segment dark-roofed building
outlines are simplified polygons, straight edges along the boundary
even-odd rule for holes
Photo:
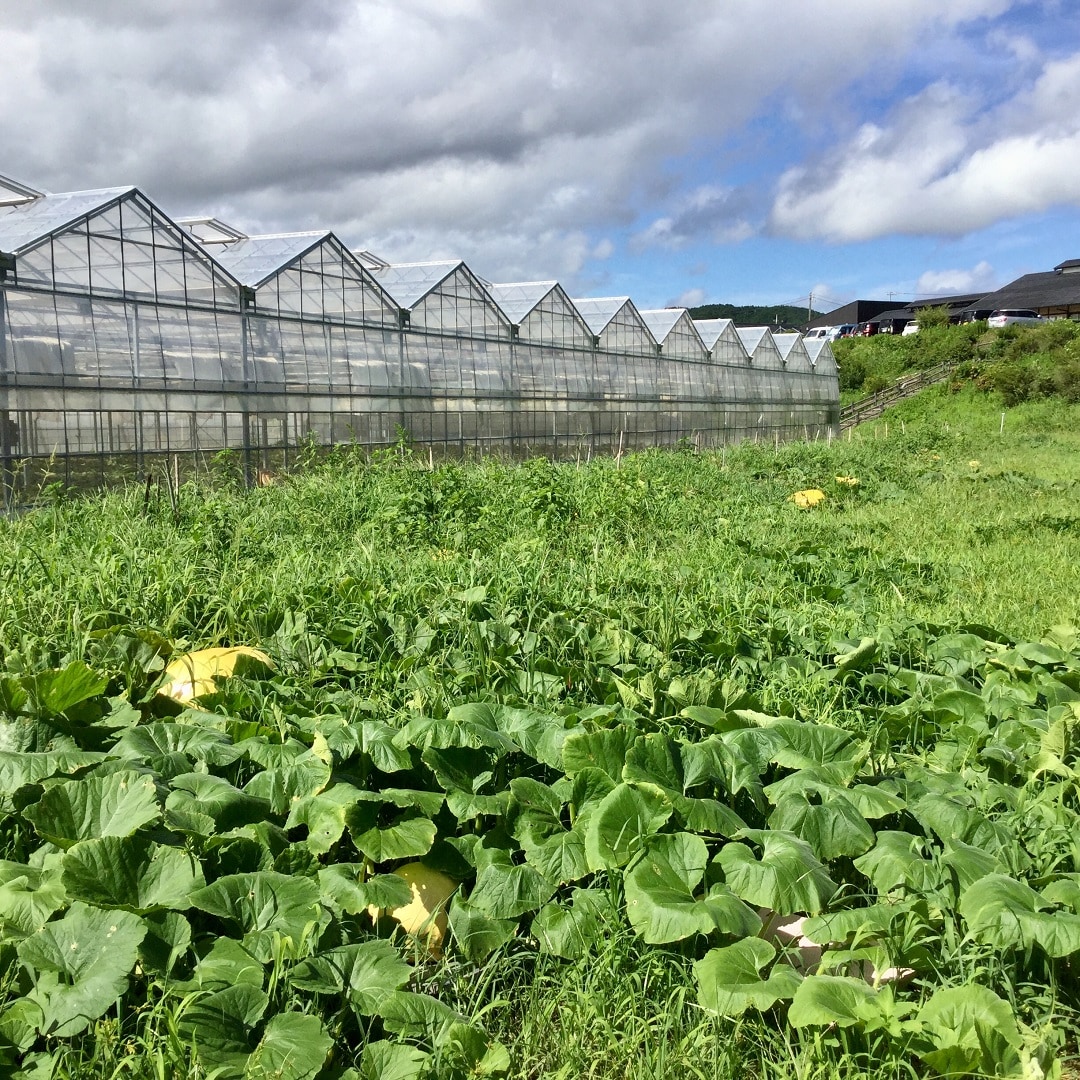
[[[1031,309],[1044,316],[1057,317],[1080,317],[1080,259],[1063,261],[1051,271],[1024,275],[995,292],[985,295],[969,305],[965,312],[970,317],[987,317],[992,311],[1002,309]]]
[[[919,309],[946,307],[948,312],[949,321],[955,323],[963,321],[970,305],[975,304],[981,300],[981,293],[917,299],[905,306],[884,311],[868,321],[875,332],[886,333],[900,333],[908,321],[917,320]]]
[[[829,327],[849,324],[853,325],[868,321],[880,313],[896,306],[895,301],[891,300],[856,300],[815,318],[807,324],[806,329],[812,329],[816,327]]]

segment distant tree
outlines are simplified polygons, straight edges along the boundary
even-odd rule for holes
[[[741,326],[761,326],[804,327],[807,322],[807,309],[791,305],[735,305],[718,303],[698,306],[689,309],[692,319],[732,319],[735,324]],[[821,313],[813,310],[810,315],[811,319],[818,317]]]

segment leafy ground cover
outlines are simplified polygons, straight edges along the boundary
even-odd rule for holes
[[[882,389],[907,372],[946,363],[958,366],[955,376],[1000,399],[1008,408],[1029,400],[1055,397],[1070,403],[1080,402],[1080,323],[1061,318],[1036,327],[1011,326],[988,331],[986,321],[949,326],[941,311],[923,314],[919,334],[912,336],[885,335],[841,340],[833,343],[839,366],[842,401],[846,403]]]
[[[1077,787],[1080,747],[1079,426],[1075,407],[1047,399],[1002,412],[982,393],[939,388],[842,442],[629,456],[618,462],[437,465],[405,455],[337,460],[264,490],[189,483],[173,501],[133,490],[41,508],[0,528],[0,832],[0,1062],[20,1077],[267,1077],[1054,1075],[1075,1050],[1080,911]],[[253,645],[271,658],[189,703],[162,694],[169,662],[194,648]],[[450,879],[452,898],[409,938],[394,917],[426,874]],[[803,510],[792,497],[810,489],[825,497]]]

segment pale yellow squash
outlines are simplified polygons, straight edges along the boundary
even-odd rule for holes
[[[184,704],[217,691],[217,680],[244,673],[255,672],[265,673],[273,670],[273,664],[269,656],[257,649],[245,646],[204,649],[182,655],[171,661],[165,670],[165,680],[158,692],[165,696]]]
[[[383,912],[373,906],[368,908],[369,915],[375,920],[382,914],[388,914],[400,924],[408,935],[424,941],[429,951],[435,958],[441,955],[448,925],[446,909],[448,902],[458,886],[458,882],[439,871],[430,868],[419,862],[413,862],[397,868],[394,873],[405,880],[411,888],[412,898],[408,904]]]

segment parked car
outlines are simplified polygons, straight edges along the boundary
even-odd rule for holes
[[[843,324],[836,326],[828,326],[812,328],[805,333],[804,337],[809,340],[818,339],[823,339],[830,342],[842,337],[850,336],[851,332],[854,328],[853,324]]]
[[[991,314],[988,320],[988,327],[993,328],[1000,328],[1010,324],[1031,326],[1040,324],[1049,321],[1033,310],[1027,309],[998,309]]]
[[[919,326],[917,320],[910,320],[905,324],[901,333],[901,336],[908,336],[913,335],[919,332]]]

